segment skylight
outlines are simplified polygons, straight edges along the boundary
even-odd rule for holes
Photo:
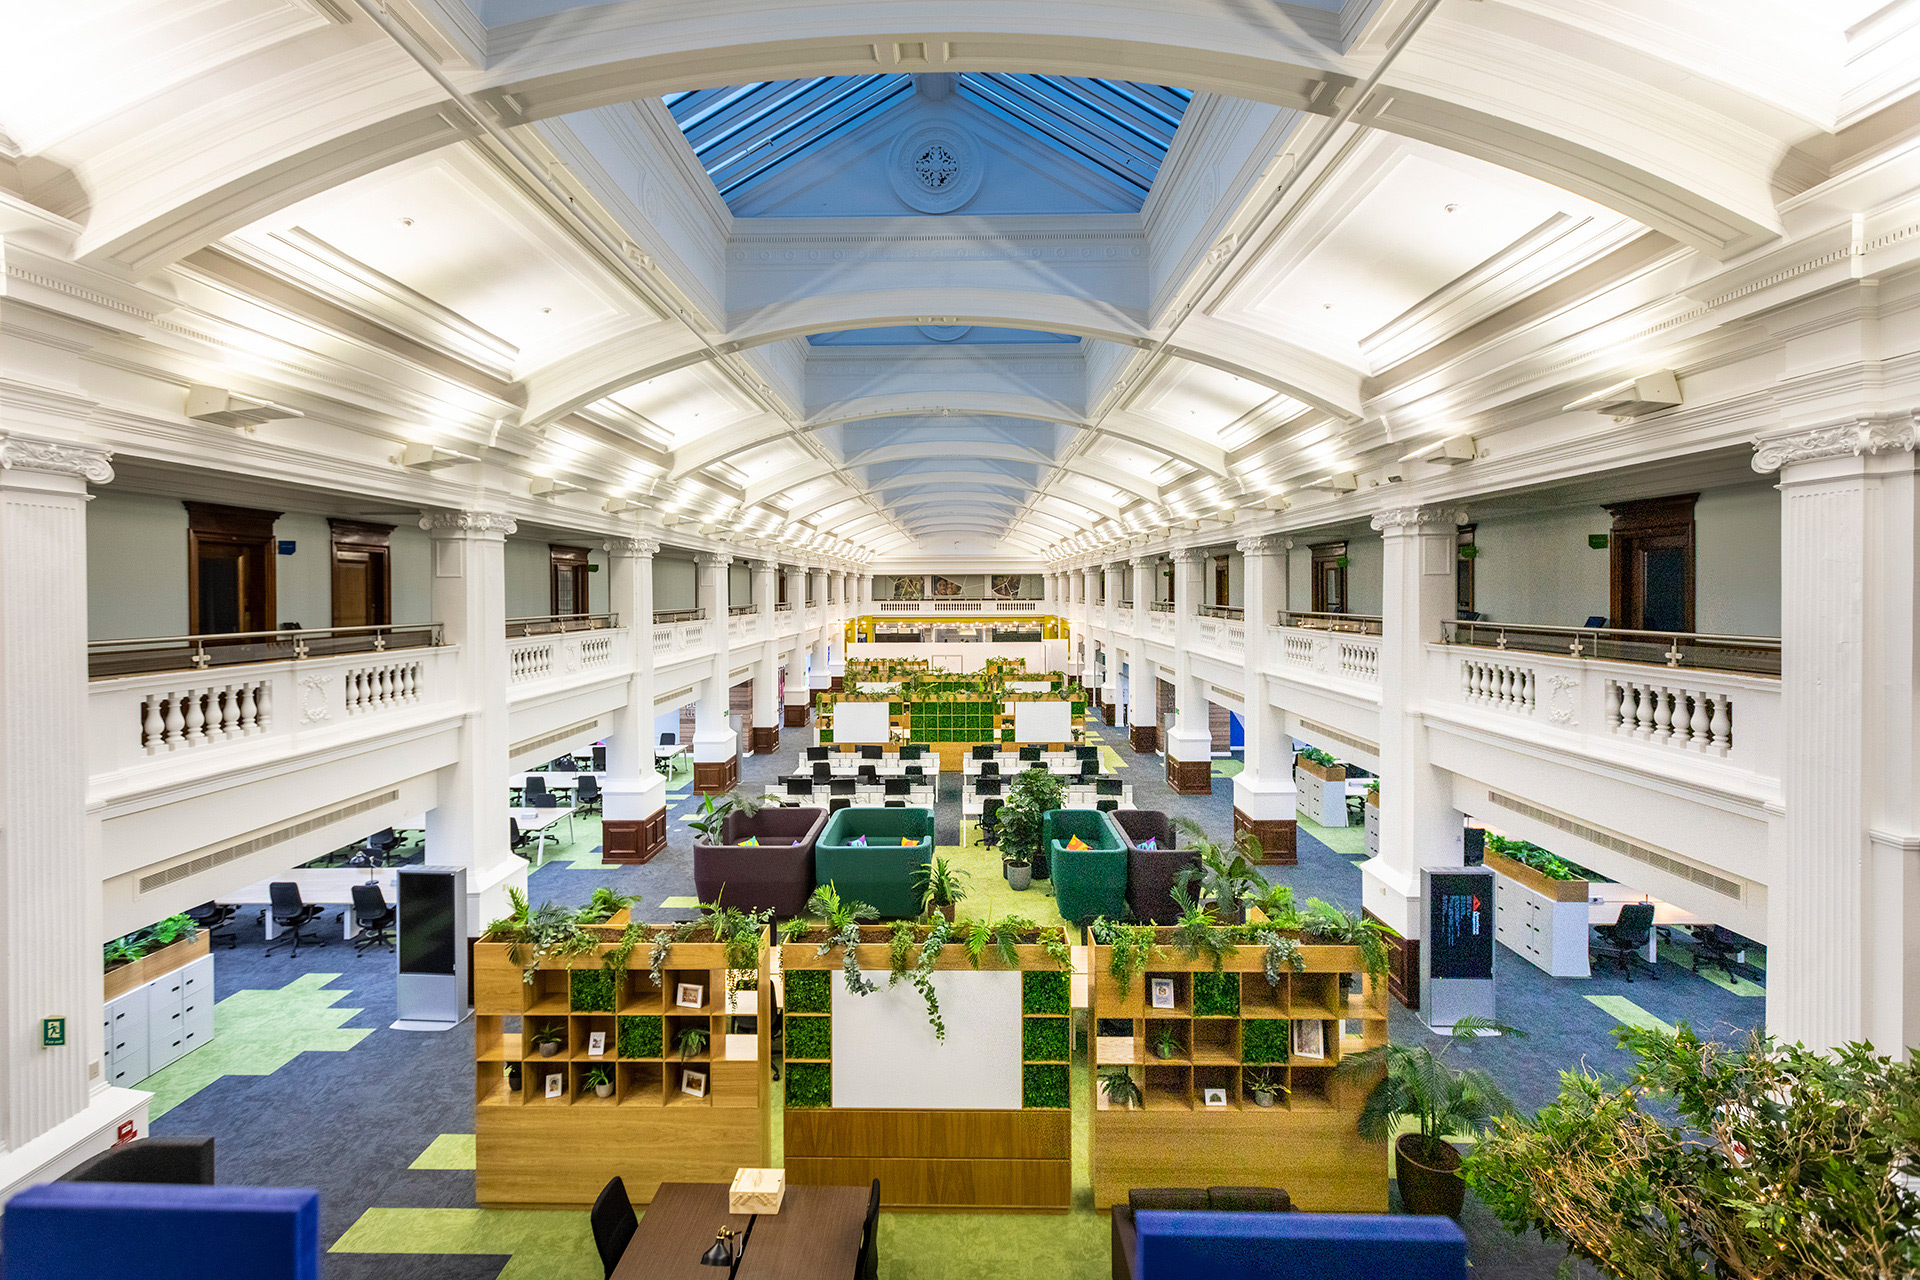
[[[1063,160],[1075,161],[1109,181],[1136,210],[1153,183],[1192,96],[1189,90],[1114,80],[1023,74],[963,73],[928,98],[950,104],[959,119],[974,111],[984,113],[1031,147],[1044,165],[1057,170]],[[667,95],[663,100],[724,200],[731,206],[757,186],[887,114],[902,110],[915,100],[915,76],[890,74],[761,82]]]

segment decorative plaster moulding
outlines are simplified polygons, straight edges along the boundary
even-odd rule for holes
[[[0,470],[15,470],[78,477],[92,484],[105,484],[111,481],[114,474],[110,465],[111,453],[100,449],[26,436],[9,435],[0,440]]]
[[[429,532],[510,535],[517,531],[517,520],[505,513],[467,510],[449,510],[423,513],[418,527]]]
[[[1755,442],[1754,471],[1765,474],[1793,464],[1889,452],[1916,451],[1916,423],[1913,415],[1903,417],[1868,418],[1796,431],[1762,436]]]

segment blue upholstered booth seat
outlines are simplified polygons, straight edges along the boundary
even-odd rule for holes
[[[1458,1225],[1448,1218],[1425,1216],[1141,1210],[1136,1215],[1140,1280],[1462,1280],[1466,1277],[1466,1238]]]
[[[44,1184],[28,1188],[8,1200],[0,1226],[4,1280],[209,1280],[319,1280],[318,1191],[313,1189],[87,1182]]]

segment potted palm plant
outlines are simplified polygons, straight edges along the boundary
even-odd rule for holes
[[[596,1096],[603,1098],[610,1098],[613,1093],[613,1084],[610,1076],[605,1068],[595,1068],[586,1074],[584,1081],[584,1086],[592,1089]]]
[[[1198,881],[1200,901],[1208,906],[1219,921],[1230,924],[1241,923],[1244,918],[1244,902],[1267,891],[1269,885],[1253,861],[1263,855],[1258,838],[1250,831],[1236,832],[1229,846],[1211,839],[1200,824],[1189,818],[1177,817],[1172,823],[1181,836],[1181,848],[1193,850],[1198,856],[1200,867],[1186,871],[1184,879],[1190,885]]]
[[[967,890],[963,882],[970,878],[970,873],[963,869],[954,868],[946,858],[936,858],[928,865],[916,869],[914,873],[914,887],[921,893],[923,913],[930,916],[937,911],[950,923],[954,922],[956,904],[967,897]]]
[[[1396,1134],[1405,1120],[1416,1120],[1418,1128],[1395,1138],[1396,1175],[1405,1209],[1411,1213],[1460,1217],[1465,1192],[1461,1152],[1446,1138],[1476,1133],[1496,1117],[1513,1111],[1511,1102],[1488,1073],[1476,1068],[1454,1068],[1445,1058],[1451,1047],[1484,1031],[1523,1037],[1521,1031],[1485,1018],[1462,1018],[1455,1024],[1453,1038],[1436,1050],[1427,1045],[1386,1044],[1342,1057],[1334,1070],[1337,1076],[1364,1078],[1385,1069],[1363,1103],[1356,1127],[1363,1138],[1381,1142]]]
[[[1115,1066],[1102,1071],[1099,1076],[1100,1087],[1110,1106],[1130,1110],[1143,1106],[1144,1099],[1140,1084],[1125,1066]]]
[[[1017,890],[1030,886],[1032,862],[1040,849],[1045,812],[1062,807],[1065,793],[1063,781],[1046,770],[1024,770],[1012,782],[998,818],[1001,848],[1010,886]]]
[[[532,1037],[531,1041],[542,1057],[554,1057],[564,1043],[565,1038],[562,1030],[556,1028],[554,1024],[549,1023],[542,1026]]]

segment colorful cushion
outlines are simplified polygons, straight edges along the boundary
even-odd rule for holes
[[[1072,851],[1085,850],[1091,848],[1086,842],[1076,835],[1071,838],[1062,848]]]
[[[863,847],[867,845],[867,838],[864,835],[851,838],[847,843],[850,847],[855,846],[859,846]]]
[[[914,846],[920,842],[912,838],[904,837],[900,841],[901,846]]]
[[[1158,850],[1157,839],[1150,837],[1138,843],[1137,848],[1141,850]]]
[[[756,847],[761,843],[757,837],[749,837],[738,842],[738,847]]]

